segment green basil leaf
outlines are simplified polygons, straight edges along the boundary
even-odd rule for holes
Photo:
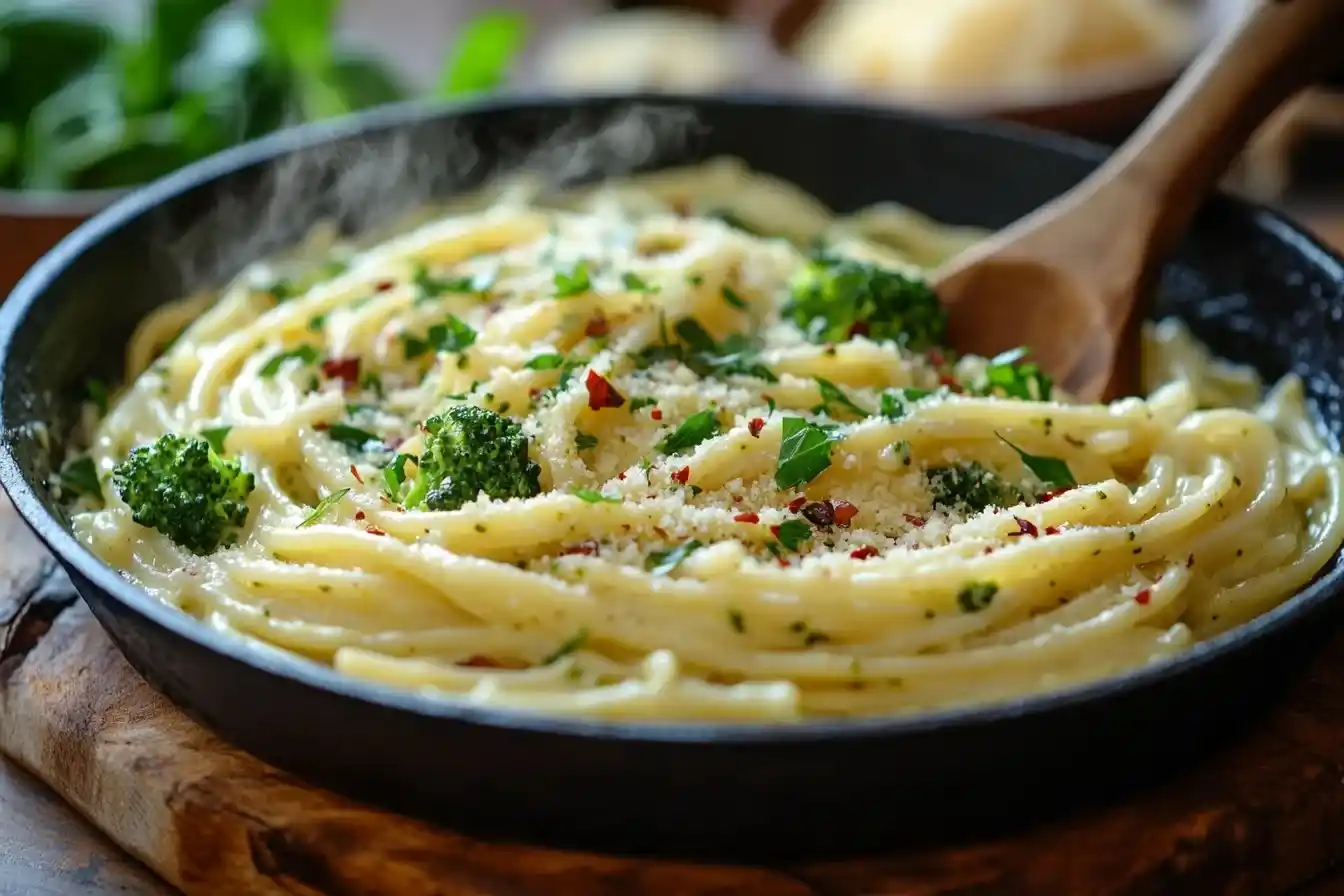
[[[810,539],[812,535],[812,528],[807,521],[797,519],[790,519],[779,525],[775,534],[778,541],[787,549],[793,551],[799,550],[803,543]]]
[[[1066,462],[1058,458],[1032,455],[1010,442],[1000,434],[996,433],[998,437],[1018,454],[1024,464],[1047,488],[1073,487],[1078,484]]]
[[[622,283],[626,289],[635,292],[655,293],[660,291],[660,287],[654,286],[648,283],[640,277],[632,272],[628,272],[622,275]]]
[[[823,378],[815,378],[819,388],[822,404],[813,410],[814,413],[831,415],[831,405],[836,404],[862,418],[869,417],[869,412],[852,401],[840,388],[830,381]]]
[[[385,445],[381,437],[362,429],[342,423],[336,423],[330,425],[327,431],[328,436],[333,440],[357,452],[367,452],[381,450],[385,450]]]
[[[653,552],[646,559],[645,564],[646,570],[657,576],[665,576],[672,572],[693,553],[704,546],[699,540],[691,540],[667,551]]]
[[[909,413],[910,405],[934,393],[928,390],[912,388],[904,388],[885,392],[881,395],[879,411],[882,417],[894,422],[904,418]]]
[[[208,428],[201,431],[200,435],[210,446],[214,450],[216,454],[223,454],[227,438],[232,428],[231,426],[222,426],[220,427]]]
[[[313,525],[352,490],[347,487],[328,494],[319,501],[314,511],[299,524],[297,528],[303,528]]]
[[[585,294],[590,291],[592,287],[589,269],[587,263],[583,261],[578,261],[569,272],[556,271],[553,278],[555,290],[555,298],[571,298]]]
[[[824,429],[799,417],[783,417],[782,422],[782,438],[775,477],[776,485],[782,490],[799,487],[813,480],[829,467],[832,438]]]
[[[665,454],[670,455],[686,452],[720,433],[720,426],[716,412],[712,409],[706,409],[689,417],[672,433],[659,444],[659,450]]]
[[[278,373],[287,360],[296,360],[305,365],[315,364],[319,358],[318,350],[312,346],[304,345],[290,350],[280,352],[267,361],[259,371],[259,376],[263,378],[271,378]]]
[[[541,371],[551,370],[561,368],[565,362],[565,356],[558,353],[546,353],[534,357],[526,363],[525,367],[532,370]]]
[[[609,503],[618,504],[622,503],[621,498],[609,496],[604,494],[598,490],[590,488],[578,488],[573,491],[573,495],[588,503],[592,504],[599,503]]]
[[[746,310],[749,304],[731,287],[725,284],[721,288],[721,294],[726,303],[738,310]]]

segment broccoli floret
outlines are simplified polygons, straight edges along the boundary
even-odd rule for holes
[[[428,434],[417,465],[419,469],[403,504],[409,509],[454,510],[475,499],[483,491],[492,499],[528,498],[540,492],[540,467],[529,458],[527,438],[520,425],[494,412],[472,405],[459,405],[438,416],[426,420],[424,426]]]
[[[989,507],[1010,507],[1022,502],[1024,497],[1020,490],[995,473],[974,461],[953,466],[933,468],[926,471],[929,487],[933,495],[935,505],[950,509],[958,508],[977,513]]]
[[[790,282],[791,296],[783,312],[813,343],[842,342],[857,335],[863,335],[875,341],[893,341],[917,351],[941,344],[947,335],[947,314],[930,285],[922,279],[864,262],[822,254],[797,272]]]
[[[248,513],[246,499],[255,487],[254,475],[244,471],[237,460],[221,458],[205,440],[170,433],[160,437],[155,443],[135,448],[124,461],[113,470],[112,481],[120,497],[131,509],[134,521],[140,525],[156,529],[180,546],[200,555],[212,554],[227,539],[236,537],[232,530],[245,524]]]

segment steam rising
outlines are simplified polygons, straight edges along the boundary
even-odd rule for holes
[[[545,190],[631,173],[684,157],[702,129],[692,109],[638,104],[603,112],[540,107],[505,113],[484,112],[459,119],[393,123],[381,132],[325,142],[299,149],[265,166],[262,172],[226,176],[213,196],[214,207],[204,210],[192,202],[186,216],[194,219],[183,226],[161,218],[154,236],[157,247],[167,246],[182,294],[220,284],[252,262],[271,256],[301,241],[315,227],[328,222],[350,237],[407,217],[417,210],[465,191],[483,188],[498,180],[524,175]]]

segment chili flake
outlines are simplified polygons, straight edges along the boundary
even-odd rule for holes
[[[369,534],[379,536],[385,536],[387,533],[382,529],[372,525],[366,526],[366,530]]]
[[[851,522],[858,513],[858,508],[848,501],[841,500],[832,502],[835,524],[842,527],[848,527]]]
[[[392,280],[381,280],[375,286],[375,290],[378,292],[384,292],[389,291],[396,286],[396,281]]]
[[[650,413],[651,418],[656,421],[661,421],[663,418],[663,413],[660,409],[654,408]]]
[[[686,484],[690,477],[691,471],[688,465],[672,473],[671,478],[675,481],[681,484]]]
[[[1018,526],[1018,531],[1009,534],[1009,537],[1015,537],[1025,535],[1035,538],[1039,536],[1040,532],[1038,528],[1034,523],[1016,516],[1012,517]]]
[[[584,382],[588,393],[588,405],[590,409],[596,411],[606,408],[620,408],[627,400],[600,374],[590,369]]]
[[[806,496],[799,496],[790,502],[787,506],[788,512],[798,513],[807,502]]]
[[[1150,589],[1145,588],[1137,593],[1134,598],[1137,603],[1141,605],[1146,605],[1150,602],[1151,594]]]
[[[907,513],[903,515],[906,521],[917,528],[921,528],[925,525],[926,521],[924,518],[911,514]]]
[[[822,529],[830,528],[835,523],[835,516],[834,509],[829,501],[820,501],[807,504],[801,509],[801,515],[815,526]]]
[[[759,522],[759,514],[752,512],[738,514],[734,518],[734,522],[755,524]]]
[[[364,482],[357,468],[354,464],[351,464],[349,468],[350,472],[354,478],[359,484],[363,485]]]
[[[343,358],[330,358],[323,362],[321,366],[322,373],[329,379],[339,379],[351,385],[359,380],[361,362],[359,357],[345,357]]]
[[[584,332],[586,336],[594,338],[602,337],[609,334],[609,326],[608,322],[604,316],[599,315],[592,318],[587,322]]]
[[[360,510],[355,513],[354,518],[357,521],[361,521],[365,519],[366,515],[364,511]]]
[[[766,421],[762,418],[757,417],[748,422],[748,429],[751,436],[758,438],[765,425]]]
[[[857,560],[863,560],[878,556],[879,552],[875,547],[869,546],[865,546],[850,552],[850,558]]]

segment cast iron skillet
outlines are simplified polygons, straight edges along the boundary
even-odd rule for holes
[[[896,199],[950,222],[1000,227],[1072,185],[1097,161],[1093,147],[1007,127],[951,123],[862,108],[779,101],[661,97],[624,100],[510,101],[447,111],[398,106],[338,124],[284,133],[205,161],[134,194],[78,229],[30,272],[0,311],[0,481],[135,668],[196,718],[255,755],[328,787],[481,833],[610,850],[721,857],[785,856],[894,848],[927,840],[982,834],[1133,786],[1180,765],[1262,707],[1328,630],[1343,575],[1336,559],[1307,590],[1266,616],[1168,662],[1069,692],[992,706],[907,717],[781,727],[601,724],[468,707],[365,684],[271,649],[222,636],[134,588],[76,543],[43,486],[52,459],[30,424],[46,423],[59,447],[86,376],[116,376],[133,324],[151,309],[294,240],[313,223],[333,216],[355,232],[428,196],[445,196],[526,159],[559,177],[581,177],[730,154],[803,185],[839,209]],[[1324,247],[1269,211],[1217,197],[1165,275],[1164,313],[1178,313],[1219,353],[1275,377],[1290,370],[1305,376],[1315,417],[1336,445],[1344,429],[1344,268]]]

